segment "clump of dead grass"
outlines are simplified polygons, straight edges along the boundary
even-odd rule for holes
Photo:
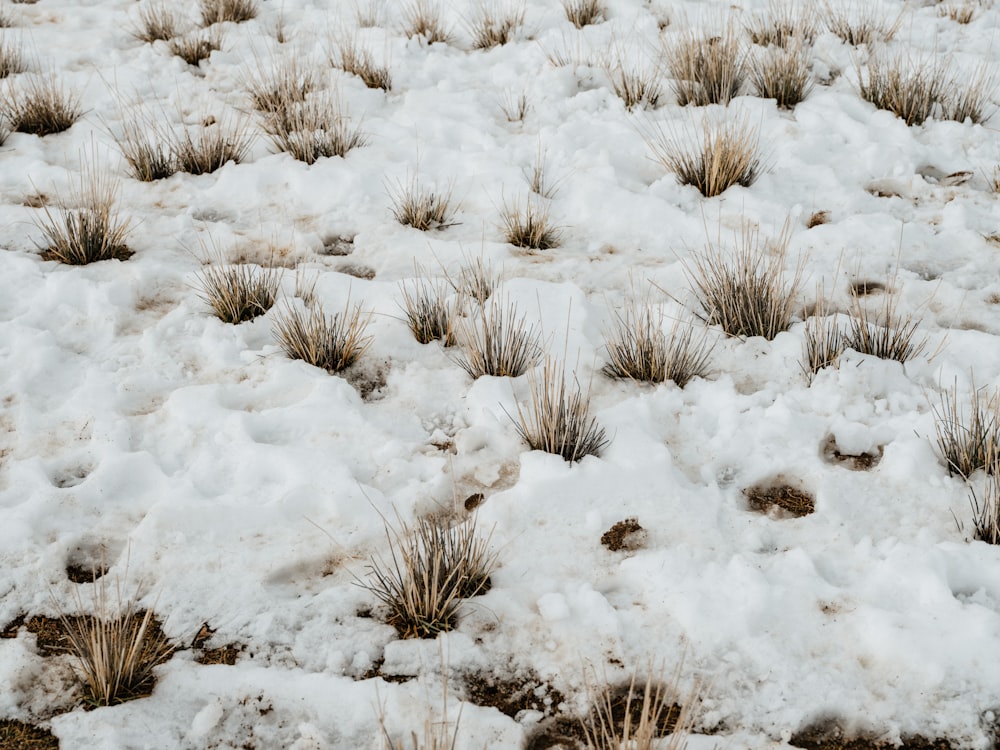
[[[828,29],[846,43],[853,46],[870,45],[879,41],[890,41],[898,30],[902,22],[902,12],[892,19],[881,3],[873,0],[824,0],[821,12]]]
[[[861,97],[879,108],[893,113],[909,125],[919,125],[932,116],[938,103],[942,100],[948,83],[946,68],[934,58],[920,59],[902,51],[891,54],[880,51],[869,57],[866,72],[858,65],[858,89]]]
[[[0,98],[10,130],[16,132],[32,134],[42,137],[69,129],[83,114],[79,96],[68,90],[52,72],[45,74],[30,74],[19,78],[18,83],[3,89]]]
[[[510,203],[504,201],[501,210],[501,226],[505,242],[518,247],[533,250],[545,250],[558,247],[561,237],[561,233],[552,220],[548,206],[529,195],[524,201],[516,200]]]
[[[807,96],[812,87],[807,48],[799,41],[790,41],[785,47],[771,46],[750,57],[748,76],[757,96],[767,99],[775,99],[779,108],[792,109]]]
[[[697,335],[691,322],[675,321],[668,334],[664,332],[665,317],[661,308],[654,307],[648,299],[631,299],[616,315],[611,330],[604,334],[604,343],[609,359],[603,371],[611,377],[654,383],[672,381],[681,389],[695,377],[706,377],[712,348],[704,334]]]
[[[253,108],[260,112],[268,114],[279,114],[294,103],[303,101],[309,93],[318,87],[320,76],[314,65],[300,61],[299,57],[293,55],[274,60],[266,63],[257,58],[254,70],[248,71],[246,88]]]
[[[927,346],[927,337],[916,336],[921,320],[914,314],[905,314],[898,312],[896,294],[883,294],[881,307],[874,310],[865,305],[857,295],[852,297],[850,318],[844,341],[845,348],[852,349],[856,352],[903,363],[919,356]]]
[[[202,271],[199,278],[202,299],[210,306],[216,317],[226,323],[237,324],[252,320],[266,313],[276,302],[280,284],[280,276],[271,270],[256,265],[242,263],[231,265],[208,264]]]
[[[252,142],[248,124],[241,116],[230,119],[226,118],[195,127],[184,127],[179,132],[174,130],[166,131],[170,137],[169,149],[177,170],[194,175],[207,174],[215,171],[231,161],[238,164],[244,160],[249,153]]]
[[[1000,456],[1000,395],[995,391],[988,393],[972,384],[966,404],[959,404],[957,380],[951,388],[944,390],[940,395],[939,407],[931,406],[934,417],[937,448],[944,459],[950,475],[957,475],[967,479],[979,469],[996,470]]]
[[[601,0],[562,0],[565,13],[567,18],[576,28],[581,29],[586,26],[596,24],[604,19],[606,11]]]
[[[295,159],[311,164],[324,157],[344,157],[350,151],[367,143],[367,138],[359,125],[354,125],[344,111],[344,106],[337,92],[321,91],[308,96],[303,102],[288,102],[280,112],[265,119],[264,128],[276,148],[291,155]]]
[[[985,63],[974,70],[971,74],[953,77],[948,85],[942,100],[942,116],[946,119],[961,122],[968,120],[976,124],[983,124],[989,119],[992,97],[996,87],[996,78],[992,69]]]
[[[818,287],[816,304],[813,313],[806,322],[803,347],[804,351],[803,371],[810,384],[821,369],[838,366],[839,358],[845,348],[845,338],[837,315],[831,313],[827,300],[821,288]]]
[[[538,360],[541,354],[541,338],[534,326],[528,326],[524,314],[518,318],[516,308],[512,303],[494,300],[476,312],[473,321],[465,321],[460,330],[461,353],[458,359],[459,366],[475,379],[483,376],[508,377],[519,377]]]
[[[224,37],[221,27],[213,26],[208,28],[189,33],[172,39],[168,42],[171,53],[180,58],[190,65],[197,66],[203,60],[209,59],[212,53],[222,49]]]
[[[985,478],[982,493],[977,493],[974,488],[970,486],[970,503],[973,514],[974,535],[976,539],[995,545],[1000,544],[1000,461],[995,460],[991,468],[990,474]]]
[[[406,36],[412,38],[421,38],[428,44],[441,43],[448,44],[452,38],[452,34],[444,19],[440,6],[433,0],[407,0],[402,8],[403,31]]]
[[[488,262],[481,255],[463,263],[456,275],[446,273],[446,279],[455,292],[473,300],[479,307],[483,307],[488,299],[496,292],[503,280],[503,274],[502,269],[498,269]]]
[[[734,25],[728,25],[721,35],[699,34],[692,31],[679,32],[665,47],[665,58],[667,69],[674,80],[673,85],[678,104],[701,106],[712,104],[727,104],[741,92],[747,76],[746,57]]]
[[[389,91],[391,87],[391,74],[388,66],[379,64],[370,50],[362,44],[358,38],[345,36],[336,43],[331,53],[330,60],[332,65],[350,74],[358,76],[368,88]]]
[[[163,0],[152,0],[142,4],[139,8],[135,22],[131,32],[133,37],[142,42],[151,43],[157,41],[168,41],[177,36],[180,26],[180,18],[175,8]]]
[[[371,314],[362,312],[360,305],[351,306],[349,299],[343,311],[328,317],[318,302],[304,307],[290,304],[276,316],[273,330],[279,345],[289,358],[298,359],[332,373],[339,373],[354,364],[371,344],[372,338],[364,334],[371,320]]]
[[[474,48],[484,50],[508,44],[513,38],[515,33],[523,24],[525,15],[525,0],[479,0],[472,17],[468,24]]]
[[[20,39],[14,40],[4,35],[0,35],[0,79],[8,78],[10,76],[24,72],[27,68],[26,62],[23,51],[23,46]]]
[[[421,184],[415,176],[406,183],[397,183],[396,189],[389,191],[393,215],[400,224],[422,231],[441,229],[454,225],[453,217],[456,209],[453,201],[451,189],[441,191]]]
[[[655,159],[675,175],[679,183],[694,186],[706,197],[713,197],[736,185],[750,187],[766,169],[760,147],[759,127],[755,126],[745,117],[736,116],[720,120],[704,118],[699,132],[679,133],[661,128],[655,128],[645,135],[645,139]]]
[[[709,324],[717,325],[728,335],[740,338],[760,336],[770,340],[789,327],[792,321],[796,298],[801,282],[801,265],[789,275],[785,269],[790,232],[788,225],[781,235],[774,239],[762,237],[758,229],[745,223],[735,238],[733,253],[729,254],[722,247],[721,242],[709,243],[702,252],[695,254],[686,270],[695,294]]]
[[[790,42],[795,42],[806,45],[813,43],[818,30],[819,19],[814,8],[809,3],[799,3],[794,0],[771,0],[765,13],[752,15],[745,24],[745,28],[753,43],[762,46],[784,46]]]
[[[626,53],[622,50],[618,50],[614,60],[607,63],[604,68],[614,92],[622,101],[629,112],[641,105],[655,110],[663,95],[662,80],[662,71],[659,65],[644,64],[634,59],[634,53]]]
[[[418,267],[416,277],[412,280],[401,283],[402,307],[407,324],[418,343],[425,344],[441,340],[446,347],[457,343],[456,334],[457,321],[461,311],[460,301],[450,298],[451,286],[447,278],[432,278],[422,269]]]
[[[227,22],[240,23],[254,19],[258,14],[259,10],[257,0],[199,0],[199,9],[203,26],[207,27],[214,24]]]
[[[117,209],[118,185],[109,174],[89,164],[83,164],[79,183],[58,209],[42,206],[43,216],[36,222],[44,237],[44,243],[40,245],[43,258],[71,265],[82,265],[112,259],[125,260],[132,255],[125,242],[131,230],[129,221],[121,217]]]
[[[512,417],[516,430],[522,439],[534,450],[540,450],[560,456],[570,463],[578,462],[588,455],[599,456],[610,441],[605,431],[589,413],[590,398],[575,377],[569,383],[563,361],[547,356],[540,374],[533,371],[528,374],[530,405],[525,410],[518,402],[516,418]]]
[[[376,556],[370,560],[368,580],[357,582],[373,594],[389,610],[386,620],[404,638],[433,638],[456,627],[464,600],[486,592],[490,586],[489,578],[497,563],[497,554],[490,549],[490,538],[479,535],[474,518],[453,526],[440,519],[422,518],[397,530],[385,525],[389,560]]]
[[[947,2],[941,3],[938,7],[938,12],[940,16],[949,18],[951,20],[960,24],[968,24],[974,19],[980,4],[974,0],[963,2]]]
[[[94,706],[110,706],[148,695],[152,688],[154,668],[168,659],[175,649],[154,621],[152,610],[139,610],[137,594],[126,600],[122,595],[121,582],[116,586],[116,601],[112,604],[105,580],[94,581],[94,607],[97,613],[92,617],[76,617],[60,616],[65,629],[70,653],[74,658],[77,673],[83,683],[86,702]]]

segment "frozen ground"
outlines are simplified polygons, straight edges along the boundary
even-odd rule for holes
[[[771,168],[756,184],[706,200],[652,160],[641,133],[651,120],[684,127],[692,114],[668,101],[654,111],[627,112],[598,66],[552,66],[546,52],[579,47],[596,60],[617,44],[645,56],[686,17],[695,26],[763,9],[764,3],[607,1],[607,22],[576,31],[555,0],[529,0],[517,41],[490,51],[469,51],[467,0],[447,4],[455,41],[431,46],[403,36],[396,5],[359,37],[392,68],[389,94],[325,65],[330,34],[355,25],[351,4],[320,0],[265,0],[255,21],[225,26],[225,46],[197,69],[128,33],[137,2],[44,0],[9,7],[18,23],[3,38],[22,39],[35,70],[53,70],[81,99],[87,114],[67,132],[43,137],[14,133],[0,150],[0,566],[0,622],[78,607],[66,565],[109,564],[108,581],[127,574],[177,645],[188,645],[206,622],[214,631],[210,645],[243,644],[237,664],[202,666],[186,648],[161,667],[153,696],[112,708],[74,709],[67,658],[42,658],[30,633],[0,642],[0,717],[43,723],[69,748],[378,748],[378,715],[396,738],[440,718],[442,661],[460,748],[519,748],[543,714],[528,711],[517,719],[462,699],[465,672],[535,679],[569,716],[585,709],[584,668],[618,681],[651,660],[672,666],[686,653],[680,684],[707,683],[691,748],[777,748],[808,724],[830,718],[892,741],[915,734],[989,748],[1000,697],[1000,563],[997,548],[968,540],[968,491],[935,453],[931,407],[942,384],[1000,386],[1000,266],[997,199],[985,180],[1000,156],[992,127],[935,121],[913,128],[857,97],[853,49],[826,32],[811,51],[818,86],[791,114],[750,96],[729,105],[760,125]],[[853,354],[808,384],[801,371],[802,321],[772,341],[717,339],[710,377],[681,388],[614,381],[603,376],[602,334],[632,283],[651,281],[693,311],[683,261],[721,231],[724,242],[746,220],[775,236],[791,220],[790,264],[803,266],[802,310],[814,302],[817,282],[843,310],[854,280],[891,281],[902,310],[920,315],[929,353],[905,365]],[[603,456],[572,465],[521,445],[507,415],[526,392],[526,378],[471,380],[439,344],[418,345],[401,319],[399,282],[413,276],[415,260],[435,272],[480,255],[505,271],[504,292],[593,385],[593,411],[612,439]],[[211,174],[140,183],[128,178],[110,133],[121,132],[120,99],[139,98],[177,124],[249,109],[244,84],[255,63],[293,54],[315,58],[369,137],[369,145],[307,167],[256,139],[249,159]],[[356,579],[385,544],[382,516],[409,519],[450,508],[477,491],[486,495],[477,518],[500,554],[490,593],[469,603],[458,629],[433,641],[401,641]],[[333,311],[350,299],[375,313],[359,375],[385,384],[364,400],[353,382],[284,357],[271,332],[275,312],[236,327],[218,321],[199,298],[196,279],[207,243],[267,263],[273,244],[289,250],[279,261],[318,275],[317,295]],[[63,195],[90,151],[121,180],[121,210],[134,221],[131,259],[70,268],[40,258],[37,195]],[[951,57],[964,70],[996,58],[1000,10],[983,7],[969,26],[942,17],[933,3],[908,3],[897,43]],[[558,187],[550,208],[564,235],[561,247],[530,254],[503,243],[498,221],[503,201],[528,194],[525,176],[540,150]],[[415,174],[427,184],[450,185],[460,204],[456,226],[425,234],[394,222],[387,190]],[[752,512],[741,489],[781,475],[815,495],[816,513],[786,520]],[[632,515],[649,533],[642,550],[612,553],[598,542],[610,525]],[[830,459],[831,442],[842,453],[883,455],[867,472]],[[523,122],[509,123],[498,102],[524,91],[530,107]],[[937,178],[965,170],[974,174],[960,186]],[[196,3],[176,1],[187,21],[197,21]],[[829,211],[828,224],[806,228],[816,211]],[[361,678],[375,669],[410,681]],[[280,16],[287,42],[274,41]]]

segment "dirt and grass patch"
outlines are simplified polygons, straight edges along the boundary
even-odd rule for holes
[[[744,489],[743,493],[746,498],[750,509],[762,513],[773,514],[779,517],[787,516],[798,517],[809,515],[815,511],[815,499],[811,494],[801,489],[786,483],[765,483]]]

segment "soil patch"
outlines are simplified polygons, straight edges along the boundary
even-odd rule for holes
[[[0,721],[0,750],[56,750],[60,747],[58,739],[48,731],[33,725],[18,721],[5,719]]]
[[[953,750],[953,746],[948,740],[940,738],[935,739],[918,736],[904,737],[901,745],[879,739],[871,735],[846,736],[842,729],[836,724],[822,723],[805,728],[791,737],[788,743],[793,747],[804,748],[808,750]]]
[[[639,549],[645,544],[646,532],[635,517],[630,517],[616,523],[601,536],[601,544],[607,547],[610,551],[631,550]]]
[[[764,513],[768,513],[775,509],[779,511],[794,517],[800,517],[813,513],[815,509],[815,501],[811,495],[802,490],[786,484],[778,485],[759,485],[742,490],[752,510]]]
[[[491,707],[514,719],[523,711],[529,710],[543,712],[547,717],[555,714],[560,704],[564,702],[564,697],[559,691],[530,672],[516,672],[510,675],[505,675],[494,672],[466,673],[460,677],[466,700],[478,706]]]
[[[884,447],[879,445],[874,453],[849,454],[843,453],[837,449],[835,439],[831,436],[824,442],[822,451],[824,458],[830,463],[840,464],[853,471],[867,471],[877,466],[883,457]]]

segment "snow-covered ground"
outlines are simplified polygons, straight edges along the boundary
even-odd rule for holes
[[[236,665],[200,665],[186,648],[161,667],[152,697],[89,712],[73,705],[68,657],[43,658],[29,632],[0,642],[0,717],[42,723],[68,748],[378,748],[379,716],[397,739],[441,719],[443,680],[461,748],[518,748],[534,730],[542,711],[512,717],[465,700],[463,674],[490,674],[543,686],[567,716],[586,710],[585,668],[615,682],[650,663],[683,664],[681,685],[706,684],[690,748],[776,748],[805,726],[828,718],[892,741],[910,735],[948,738],[955,746],[989,748],[1000,696],[1000,549],[970,539],[969,495],[935,451],[932,404],[942,386],[1000,386],[1000,212],[987,180],[1000,156],[996,131],[987,126],[934,121],[912,128],[857,96],[855,58],[866,55],[823,30],[810,51],[817,86],[792,113],[747,95],[729,105],[760,127],[770,169],[753,185],[707,200],[653,160],[643,136],[655,122],[676,130],[692,123],[668,92],[658,109],[627,112],[597,62],[616,49],[654,61],[662,37],[763,10],[767,3],[607,0],[606,22],[576,30],[556,0],[527,0],[524,28],[503,48],[470,50],[471,0],[444,5],[454,41],[431,46],[403,35],[398,4],[357,37],[392,69],[393,89],[384,93],[326,64],[332,39],[355,28],[355,8],[342,0],[265,0],[256,19],[226,26],[224,47],[197,68],[129,34],[140,6],[130,0],[42,0],[5,7],[17,22],[2,38],[22,41],[33,71],[53,71],[87,111],[69,131],[43,137],[14,133],[0,151],[0,627],[20,614],[53,616],[90,605],[90,590],[66,579],[66,564],[105,564],[157,614],[175,644],[188,645],[206,622],[215,632],[209,645],[245,645]],[[889,282],[903,312],[919,315],[928,351],[905,365],[850,353],[809,384],[800,369],[806,315],[772,341],[726,339],[716,330],[711,375],[679,390],[604,377],[602,336],[631,288],[652,282],[669,315],[696,310],[684,264],[710,238],[729,239],[746,221],[773,237],[791,222],[788,270],[803,269],[799,309],[808,310],[821,283],[836,309],[847,310],[854,280]],[[503,292],[543,333],[549,351],[575,361],[580,382],[592,382],[592,411],[612,439],[603,454],[573,465],[522,445],[508,416],[527,395],[527,377],[471,379],[440,344],[417,344],[401,318],[400,285],[420,264],[436,275],[480,256],[504,272]],[[292,55],[315,61],[368,137],[367,145],[308,166],[274,150],[259,130],[248,159],[209,174],[142,183],[129,178],[114,141],[135,98],[176,125],[250,112],[245,83],[259,66]],[[468,602],[458,628],[433,640],[400,640],[357,580],[386,543],[382,517],[408,520],[454,507],[483,492],[477,520],[500,556],[489,593]],[[197,287],[206,247],[268,263],[277,245],[286,294],[295,293],[294,266],[317,278],[316,295],[331,312],[351,300],[374,314],[357,377],[385,383],[365,399],[349,380],[284,357],[271,330],[282,303],[257,320],[233,327],[212,316]],[[63,196],[92,154],[121,181],[120,208],[133,222],[130,259],[73,267],[41,259],[38,195]],[[959,71],[996,59],[1000,9],[982,6],[968,26],[950,21],[932,2],[886,3],[887,12],[906,11],[894,45],[949,58]],[[503,242],[499,210],[529,192],[526,176],[540,152],[557,189],[549,204],[563,240],[555,249],[527,253]],[[451,190],[459,205],[455,226],[424,234],[394,221],[390,192],[412,178]],[[780,477],[815,495],[816,512],[798,519],[753,513],[741,489]],[[648,532],[642,549],[611,553],[599,539],[613,523],[634,515]],[[829,458],[832,451],[883,456],[866,472]],[[524,93],[529,107],[523,122],[509,122],[500,103]],[[192,26],[199,20],[195,1],[169,0]],[[553,66],[553,50],[577,53],[584,65]],[[957,186],[938,178],[966,170],[972,177]],[[817,211],[829,211],[828,223],[806,228]]]

